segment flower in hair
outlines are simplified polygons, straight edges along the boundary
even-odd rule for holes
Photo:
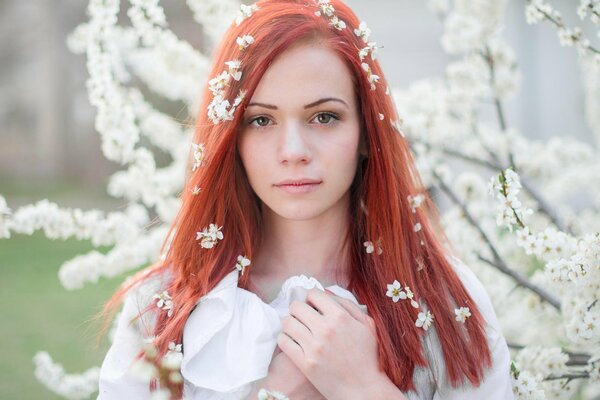
[[[371,33],[371,31],[368,27],[366,23],[367,22],[361,22],[358,28],[354,30],[355,35],[362,38],[362,40],[366,43],[368,43],[368,40]]]
[[[424,199],[424,195],[422,194],[417,194],[416,196],[412,196],[412,195],[407,196],[407,199],[411,207],[412,213],[416,213],[416,209],[420,206]]]
[[[163,310],[167,310],[168,311],[167,315],[171,318],[173,312],[172,307],[173,306],[172,299],[168,292],[166,290],[159,294],[155,294],[152,299],[158,299],[157,303],[157,307]]]
[[[365,251],[369,254],[373,253],[375,249],[375,245],[370,241],[365,241],[363,244],[364,248],[365,246]],[[381,255],[383,251],[382,247],[381,246],[381,239],[378,239],[377,244],[376,242],[377,248],[377,255]]]
[[[329,4],[329,0],[318,0],[318,4],[320,8],[320,11],[315,12],[315,15],[319,16],[322,14],[321,13],[329,17],[332,17],[335,10],[333,6]]]
[[[197,234],[196,240],[200,240],[200,245],[204,248],[208,249],[212,248],[216,245],[217,241],[223,239],[223,234],[221,231],[222,227],[219,227],[215,224],[211,223],[209,227],[205,227],[202,231],[198,231]]]
[[[239,255],[235,266],[237,270],[238,270],[243,274],[245,267],[249,266],[251,263],[251,261],[247,258],[245,256]]]
[[[191,193],[194,195],[198,195],[201,191],[201,188],[199,186],[195,185],[194,188],[191,189]]]
[[[362,48],[359,52],[359,57],[361,61],[365,59],[370,53],[372,61],[373,60],[375,60],[377,55],[378,49],[378,45],[377,47],[376,42],[369,42],[366,47]]]
[[[368,63],[362,63],[361,65],[362,69],[366,71],[369,82],[371,86],[370,85],[371,90],[375,90],[376,88],[375,83],[378,83],[380,78],[378,75],[372,73],[371,69]]]
[[[421,327],[426,331],[427,331],[433,321],[434,316],[432,315],[430,311],[425,312],[420,312],[417,319],[414,326]]]
[[[407,285],[404,289],[406,292],[406,297],[411,300],[411,306],[414,308],[419,308],[419,304],[414,300],[414,295],[410,288]]]
[[[259,9],[257,5],[255,4],[249,5],[241,4],[239,10],[238,15],[235,21],[237,26],[238,26],[246,19],[252,16],[253,12],[257,11]]]
[[[233,106],[225,97],[225,87],[229,86],[229,84],[232,78],[238,82],[241,78],[243,73],[239,70],[241,66],[241,61],[237,60],[232,60],[224,63],[228,66],[228,70],[221,73],[216,77],[209,81],[209,88],[215,97],[207,107],[209,119],[215,124],[228,120],[233,120],[233,115],[237,106],[239,105],[244,98],[246,91],[241,90],[235,100]]]
[[[387,284],[387,289],[388,289],[386,294],[387,296],[392,298],[393,302],[398,302],[398,300],[402,298],[406,298],[406,293],[403,292],[400,283],[396,280],[391,284]]]
[[[422,225],[421,224],[417,222],[414,226],[413,228],[414,232],[418,232],[422,229]]]
[[[467,320],[465,319],[471,316],[470,309],[467,307],[460,307],[459,309],[455,309],[455,316],[456,314],[455,320],[463,323]]]
[[[193,163],[192,171],[196,171],[201,165],[204,157],[205,147],[206,146],[202,143],[196,144],[197,143],[192,143],[193,153],[194,165]]]
[[[386,296],[391,297],[394,302],[398,302],[398,300],[411,299],[411,306],[418,309],[419,305],[414,299],[414,295],[408,286],[403,289],[398,281],[394,280],[393,284],[387,284],[387,291]]]
[[[237,38],[236,41],[239,46],[239,48],[242,52],[244,50],[252,44],[254,43],[254,38],[250,35],[245,35]]]
[[[333,16],[330,20],[330,25],[331,25],[335,28],[341,31],[342,30],[346,28],[346,25],[344,21],[340,19],[336,16]]]
[[[241,61],[239,60],[231,60],[224,63],[229,67],[228,73],[234,80],[238,81],[241,79],[242,73],[242,72],[238,70],[240,69],[241,65]]]

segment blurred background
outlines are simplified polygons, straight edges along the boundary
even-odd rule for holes
[[[76,26],[86,20],[87,0],[0,0],[0,191],[12,209],[46,198],[64,207],[93,208],[109,211],[124,209],[125,200],[110,198],[106,192],[108,177],[119,168],[101,155],[99,136],[94,128],[95,109],[89,103],[85,82],[88,76],[85,57],[72,54],[67,48],[66,39]],[[78,291],[66,291],[59,283],[57,272],[62,262],[93,248],[88,241],[49,241],[41,232],[31,236],[15,235],[12,239],[0,241],[0,292],[4,298],[0,327],[3,355],[0,359],[0,399],[57,399],[35,379],[32,358],[37,351],[46,350],[71,373],[80,372],[101,362],[109,345],[105,338],[96,349],[94,339],[99,325],[87,322],[101,307],[124,277],[106,280]],[[504,34],[516,53],[523,79],[520,93],[505,105],[507,122],[532,139],[568,135],[592,144],[594,137],[584,118],[584,92],[575,49],[560,46],[555,29],[548,24],[526,25],[524,11],[525,1],[509,0]],[[361,19],[368,23],[373,32],[371,36],[382,48],[379,57],[387,78],[396,87],[403,88],[418,80],[443,75],[449,59],[440,46],[442,27],[436,16],[427,9],[426,2],[403,0],[348,0]],[[195,23],[185,2],[162,2],[171,30],[197,48],[208,49],[201,27]],[[156,108],[183,121],[184,105],[148,95]],[[551,2],[562,13],[568,26],[578,22],[574,6],[567,0]],[[123,24],[128,19],[122,14]]]

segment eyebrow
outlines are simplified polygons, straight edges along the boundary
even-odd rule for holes
[[[343,100],[338,98],[332,97],[326,97],[328,98],[323,98],[312,103],[308,104],[304,106],[304,109],[307,109],[315,107],[323,103],[331,101],[339,102],[343,104],[348,108],[349,108],[348,104]],[[253,102],[248,104],[247,107],[256,106],[258,106],[270,109],[276,110],[279,108],[278,107],[274,105],[257,102]]]

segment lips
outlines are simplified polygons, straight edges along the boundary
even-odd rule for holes
[[[290,179],[284,180],[274,185],[279,189],[291,195],[297,195],[306,194],[312,192],[318,188],[322,182],[321,180],[309,178],[302,178],[298,179]]]
[[[302,178],[298,179],[286,179],[274,185],[277,186],[295,186],[308,185],[317,184],[321,183],[321,180],[309,178]]]

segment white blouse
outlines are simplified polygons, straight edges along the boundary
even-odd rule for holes
[[[277,344],[277,336],[282,331],[281,320],[289,314],[288,307],[293,300],[305,301],[307,291],[312,288],[324,289],[320,282],[314,278],[303,275],[292,276],[284,282],[275,300],[267,304],[254,293],[237,286],[239,270],[234,269],[207,294],[200,299],[185,324],[183,335],[183,353],[181,372],[184,379],[184,398],[196,400],[230,400],[247,398],[259,380],[267,376],[268,368]],[[416,367],[413,376],[416,391],[403,393],[408,400],[500,400],[513,399],[510,373],[510,354],[488,295],[483,286],[470,269],[455,257],[453,265],[464,286],[478,306],[487,322],[486,333],[492,354],[493,363],[479,387],[468,385],[453,389],[446,379],[444,362],[440,344],[435,331],[435,320],[428,330],[423,342],[430,367]],[[137,287],[126,296],[123,309],[117,321],[112,344],[102,364],[99,380],[99,400],[128,399],[148,399],[150,395],[147,383],[140,382],[131,372],[130,367],[142,346],[145,337],[150,337],[155,317],[147,313],[134,323],[128,323],[152,301],[152,296],[162,291],[164,278],[154,278]],[[337,285],[326,287],[337,295],[353,301],[367,314],[367,307],[358,303],[353,293]]]

